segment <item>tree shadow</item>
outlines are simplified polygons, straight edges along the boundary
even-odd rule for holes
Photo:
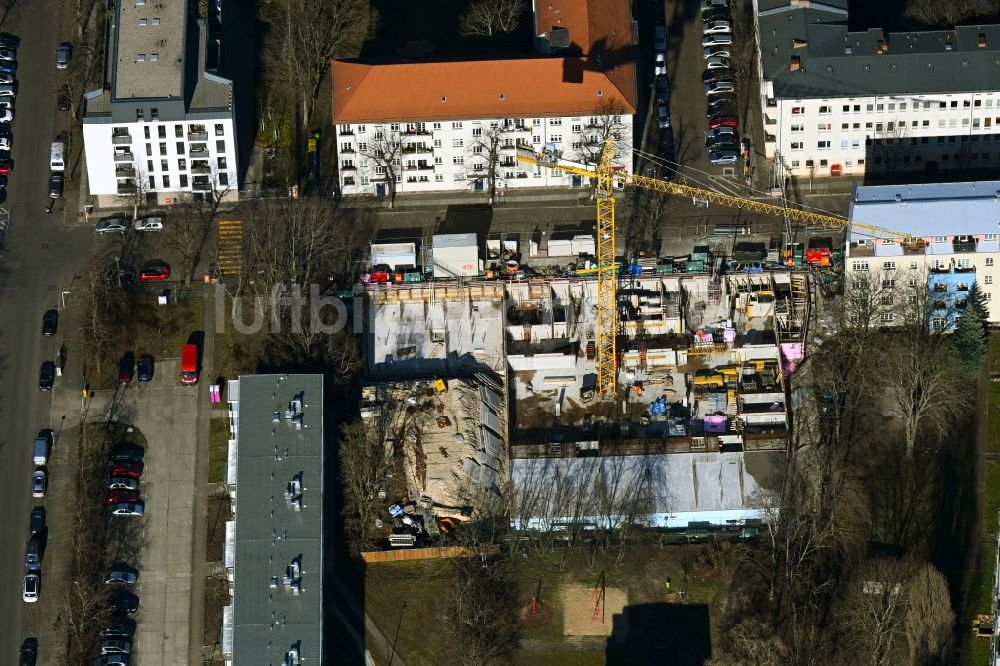
[[[653,603],[625,606],[622,613],[614,615],[612,635],[608,638],[605,654],[607,666],[650,666],[668,664],[679,666],[698,665],[708,662],[712,656],[709,609],[705,604],[675,604],[657,602]]]

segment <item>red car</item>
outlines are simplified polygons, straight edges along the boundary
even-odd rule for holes
[[[118,383],[123,385],[131,383],[134,373],[135,362],[133,352],[128,352],[119,360],[118,379]]]
[[[719,117],[714,117],[710,119],[709,128],[713,129],[722,126],[726,126],[734,128],[738,128],[738,122],[737,118],[730,116],[723,116]]]
[[[143,469],[143,464],[140,462],[132,462],[130,463],[119,463],[114,465],[111,470],[110,477],[128,477],[137,478],[141,476]]]
[[[147,267],[140,270],[139,279],[142,282],[154,282],[167,280],[170,275],[170,270],[169,266],[163,265]]]
[[[110,505],[121,503],[132,503],[138,501],[138,492],[127,490],[117,490],[109,492],[106,503]]]
[[[7,160],[2,160],[4,161],[0,161],[0,175],[6,175],[11,173],[13,169],[13,163]]]

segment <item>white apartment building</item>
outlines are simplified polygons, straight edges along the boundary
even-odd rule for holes
[[[377,145],[401,144],[395,159],[396,193],[439,191],[481,191],[489,188],[490,152],[496,152],[496,189],[528,187],[589,187],[582,177],[517,162],[517,146],[560,151],[565,159],[585,162],[609,132],[616,138],[615,164],[622,169],[632,170],[633,116],[636,110],[636,85],[631,16],[627,0],[579,0],[560,7],[549,3],[535,9],[536,47],[544,56],[494,60],[377,64],[354,61],[332,62],[333,122],[337,136],[339,181],[343,194],[387,195],[385,157],[373,157]],[[489,150],[489,135],[500,130],[499,151]]]
[[[908,280],[924,280],[935,301],[941,301],[950,310],[977,281],[990,307],[990,322],[1000,322],[1000,306],[993,305],[994,295],[1000,300],[1000,181],[971,182],[855,187],[848,217],[852,220],[900,232],[901,236],[895,239],[873,239],[857,231],[850,232],[845,253],[845,273],[848,279],[853,272],[880,271],[883,276],[897,272]],[[908,235],[917,241],[902,245],[903,235]]]
[[[759,39],[759,66],[766,156],[780,161],[792,175],[821,177],[907,170],[935,172],[1000,166],[1000,25],[959,26],[953,30],[885,34],[879,29],[850,33],[847,28],[847,0],[826,0],[822,3],[793,0],[754,0]]]
[[[185,0],[161,0],[147,4],[145,0],[116,0],[108,47],[113,59],[104,88],[86,94],[83,123],[89,190],[99,207],[136,203],[169,204],[178,200],[211,196],[234,201],[238,196],[238,169],[232,82],[217,75],[220,56],[221,0],[214,0],[205,7],[205,16],[191,17]],[[197,40],[193,48],[188,41]]]

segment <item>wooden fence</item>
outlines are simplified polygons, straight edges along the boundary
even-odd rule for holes
[[[409,548],[384,551],[372,551],[360,553],[365,565],[396,561],[434,559],[454,557],[466,557],[479,554],[494,555],[499,552],[499,545],[491,545],[483,548],[474,550],[469,548],[457,546],[447,547],[415,548]]]

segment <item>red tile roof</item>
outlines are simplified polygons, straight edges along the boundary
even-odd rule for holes
[[[629,0],[536,0],[535,36],[547,35],[555,26],[569,30],[570,49],[561,54],[574,53],[567,57],[540,57],[519,59],[372,65],[345,61],[332,62],[333,117],[334,123],[505,117],[590,114],[610,100],[619,103],[626,113],[636,113],[636,79]]]
[[[348,123],[390,121],[423,121],[471,118],[530,117],[558,115],[570,116],[592,114],[601,106],[616,101],[627,114],[635,113],[634,92],[624,96],[607,73],[593,70],[591,60],[583,58],[540,57],[508,60],[467,61],[375,65],[348,61],[332,61],[333,123]]]

